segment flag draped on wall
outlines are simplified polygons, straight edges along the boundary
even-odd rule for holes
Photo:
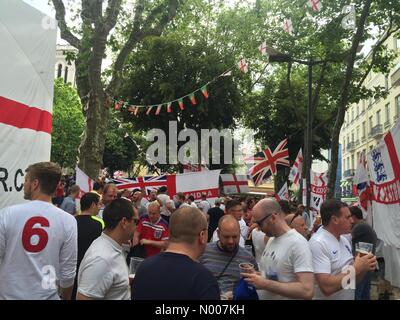
[[[239,193],[245,193],[249,192],[248,181],[247,177],[248,176],[244,175],[224,174],[220,174],[223,186],[223,189],[225,194]]]

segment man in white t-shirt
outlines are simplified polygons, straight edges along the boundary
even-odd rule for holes
[[[209,202],[207,201],[207,197],[205,193],[202,193],[201,197],[201,201],[198,204],[198,208],[203,211],[203,213],[207,214],[209,209],[211,208],[211,206]]]
[[[243,219],[243,208],[240,202],[236,200],[229,200],[226,204],[226,214],[230,214],[231,215],[239,222],[240,229],[240,233],[239,246],[244,247],[245,247],[245,242],[247,238],[248,234],[248,227]],[[216,242],[219,240],[218,235],[218,228],[214,231],[211,242]]]
[[[129,277],[129,272],[125,256],[123,252],[122,244],[133,238],[136,225],[133,208],[130,201],[122,198],[114,200],[104,209],[103,218],[105,224],[105,228],[101,236],[94,241],[86,252],[79,269],[78,279],[77,300],[130,300]]]
[[[253,218],[260,228],[267,236],[271,237],[267,243],[259,263],[261,274],[256,272],[242,274],[247,282],[255,286],[258,290],[259,298],[265,300],[300,299],[312,299],[314,291],[314,279],[311,252],[307,240],[295,230],[290,228],[284,220],[279,204],[274,198],[260,200],[253,209]]]
[[[70,300],[76,271],[77,255],[77,226],[76,219],[68,213],[54,206],[51,201],[52,197],[61,178],[61,170],[59,166],[50,162],[41,162],[29,166],[26,170],[24,186],[24,199],[33,201],[22,204],[11,206],[0,210],[0,299],[55,300],[60,300],[56,283],[59,279],[60,291],[63,299]]]
[[[359,254],[353,259],[351,244],[343,235],[349,233],[351,229],[351,214],[347,205],[339,200],[333,199],[324,202],[321,207],[321,213],[322,225],[309,241],[313,256],[313,264],[317,284],[315,292],[315,299],[332,300],[354,300],[355,296],[355,281],[360,281],[368,271],[375,271],[376,263],[376,258],[371,254],[365,255],[361,258]],[[354,285],[349,285],[348,280],[352,281]],[[351,279],[351,275],[355,275],[355,279]]]

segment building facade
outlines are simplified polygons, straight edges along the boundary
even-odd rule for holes
[[[77,52],[77,49],[69,45],[57,45],[56,52],[55,76],[55,78],[63,78],[65,83],[71,83],[76,88],[76,70],[74,61],[67,61],[67,53],[70,52],[72,53]]]
[[[366,88],[373,88],[377,86],[383,86],[389,92],[386,98],[362,100],[357,104],[351,105],[346,112],[344,121],[340,135],[340,141],[343,153],[342,158],[342,179],[341,183],[342,191],[342,196],[347,197],[352,196],[352,182],[361,152],[368,153],[379,143],[383,136],[396,122],[400,114],[400,56],[394,62],[394,66],[387,75],[371,71],[368,75],[364,83]],[[392,36],[385,43],[388,49],[400,52],[400,38]]]

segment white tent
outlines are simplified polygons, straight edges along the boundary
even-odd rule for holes
[[[0,0],[0,7],[0,147],[0,208],[23,201],[23,185],[25,170],[28,165],[40,161],[48,161],[50,157],[52,117],[53,88],[55,65],[56,36],[57,36],[56,22],[22,1],[8,0]]]

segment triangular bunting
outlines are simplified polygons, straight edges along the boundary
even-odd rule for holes
[[[162,104],[158,105],[156,110],[155,115],[159,115],[159,114],[161,110],[162,105],[160,105]]]
[[[172,112],[172,106],[171,108],[172,104],[171,102],[168,102],[167,107],[167,112],[170,113]]]
[[[197,101],[196,101],[194,93],[190,93],[192,94],[188,94],[190,95],[188,96],[192,104],[195,105],[197,104]]]
[[[183,99],[181,98],[179,99],[178,100],[179,108],[182,110],[184,110],[184,106]]]
[[[207,88],[207,86],[203,86],[201,89],[201,91],[203,95],[207,100],[209,96],[209,94]]]

